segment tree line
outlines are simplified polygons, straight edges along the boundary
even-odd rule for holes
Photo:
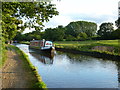
[[[89,40],[93,39],[94,40],[99,40],[116,39],[120,39],[120,30],[119,28],[115,30],[113,26],[113,23],[107,22],[108,23],[103,23],[99,26],[99,30],[97,30],[97,24],[93,22],[81,21],[77,21],[75,22],[71,22],[66,26],[65,27],[61,25],[57,26],[59,27],[53,28],[48,28],[44,30],[46,31],[42,32],[38,31],[29,32],[31,33],[22,34],[19,32],[14,39],[14,40],[21,41],[30,41],[34,39],[36,40],[47,39],[45,40],[60,41],[76,41]]]

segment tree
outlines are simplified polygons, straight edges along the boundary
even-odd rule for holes
[[[77,39],[75,37],[71,35],[67,35],[66,40],[69,41],[75,41]]]
[[[29,33],[23,34],[22,35],[19,31],[17,34],[14,39],[14,40],[23,41],[30,41],[34,39],[37,40],[41,40],[42,39],[41,36],[41,32],[39,31],[34,31]]]
[[[119,19],[115,21],[116,26],[120,29],[120,18],[117,18]]]
[[[86,40],[88,37],[86,33],[81,33],[83,32],[79,33],[78,37],[77,35],[77,40]]]
[[[106,23],[102,23],[100,26],[100,28],[97,33],[100,37],[101,36],[102,39],[111,39],[111,35],[114,30],[113,23],[108,23],[110,22]]]
[[[120,29],[118,29],[112,32],[112,38],[115,39],[120,39]]]
[[[50,18],[51,18],[55,15],[58,15],[58,11],[56,11],[56,9],[53,4],[52,4],[49,2],[3,2],[2,5],[2,35],[5,39],[6,40],[12,40],[16,35],[18,31],[23,31],[26,27],[33,28],[34,28],[38,31],[40,31],[44,25],[43,26],[43,22],[48,22]],[[24,18],[24,23],[23,21]]]
[[[97,28],[97,24],[92,22],[82,21],[76,21],[78,22],[73,22],[69,23],[66,27],[66,32],[65,30],[66,35],[72,35],[72,36],[77,38],[78,37],[80,33],[84,33],[89,37],[91,37],[95,35]]]
[[[61,26],[56,27],[58,28],[52,28],[54,29],[50,28],[46,29],[44,35],[44,37],[46,40],[59,41],[63,40],[64,36],[64,28]]]
[[[25,37],[26,36],[21,33],[22,32],[17,32],[16,36],[12,39],[15,40],[17,40],[19,43],[19,41],[23,41]]]

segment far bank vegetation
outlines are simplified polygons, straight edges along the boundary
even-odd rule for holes
[[[54,28],[50,28],[44,29],[46,30],[42,32],[40,31],[34,31],[29,33],[23,34],[19,32],[17,34],[14,39],[14,40],[21,41],[29,41],[34,40],[32,39],[39,40],[44,39],[54,41],[77,41],[94,40],[107,40],[120,39],[120,29],[118,28],[119,29],[114,29],[113,24],[114,23],[107,22],[103,23],[99,26],[99,30],[97,30],[97,24],[93,22],[83,21],[77,21],[75,22],[71,22],[66,26],[59,25],[58,27]]]

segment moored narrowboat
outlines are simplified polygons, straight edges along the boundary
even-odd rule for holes
[[[34,40],[30,41],[30,46],[28,47],[32,48],[37,49],[44,51],[54,51],[55,49],[55,48],[52,41],[47,41],[43,39],[44,40]]]

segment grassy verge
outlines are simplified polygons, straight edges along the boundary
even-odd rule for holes
[[[29,45],[31,43],[28,41],[22,41],[18,43],[25,44]]]
[[[39,88],[43,89],[47,88],[46,84],[43,82],[41,78],[36,69],[30,61],[28,57],[28,55],[27,55],[17,47],[16,47],[12,45],[8,45],[8,48],[14,49],[16,52],[24,62],[24,68],[29,68],[32,70],[30,71],[34,73],[33,74],[37,77],[37,81],[33,86],[32,88]]]
[[[120,41],[118,40],[98,40],[94,41],[96,40],[92,41],[93,40],[89,41],[69,41],[55,42],[55,46],[58,48],[69,49],[82,51],[93,52],[97,52],[104,53],[112,55],[120,55],[120,42],[119,44]],[[106,51],[96,50],[92,50],[93,46],[94,48],[96,46],[100,46],[113,47],[114,49],[114,51],[112,52]]]
[[[2,57],[0,61],[0,69],[2,66],[2,64],[3,66],[5,62],[7,57],[5,53],[7,52],[6,48],[4,51],[3,49],[1,56],[2,54]]]
[[[7,54],[7,49],[3,47],[0,47],[0,67],[1,69],[2,65],[4,65],[5,62],[7,58],[6,52]]]

